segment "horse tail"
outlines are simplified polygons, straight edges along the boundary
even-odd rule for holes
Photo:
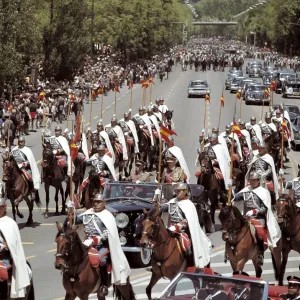
[[[40,208],[42,204],[40,200],[40,198],[38,190],[36,190],[35,193],[35,199],[34,200],[38,208]]]

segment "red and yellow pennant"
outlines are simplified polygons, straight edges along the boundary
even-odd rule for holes
[[[103,89],[102,88],[98,88],[97,93],[97,95],[99,95],[103,94]]]
[[[151,76],[148,80],[149,85],[150,83],[154,84],[153,78]]]
[[[7,111],[10,112],[12,111],[13,107],[13,106],[10,102],[7,106]]]
[[[273,80],[271,83],[270,87],[271,91],[275,91],[276,87],[276,81]]]
[[[77,158],[79,150],[76,145],[73,139],[71,139],[70,142],[70,153],[72,160],[75,160]]]
[[[129,84],[130,88],[133,88],[133,80],[131,80]]]
[[[244,136],[239,127],[237,123],[234,121],[233,123],[232,132],[238,135],[238,137],[242,137]]]
[[[140,81],[140,82],[142,86],[142,88],[148,88],[149,84],[148,81],[144,80]]]
[[[285,120],[281,122],[283,123],[281,124],[283,131],[285,131],[289,138],[291,135],[291,134],[287,125],[286,121]]]
[[[264,90],[264,95],[266,99],[269,97],[269,92],[267,88]]]
[[[96,95],[97,96],[95,91],[93,90],[92,89],[91,94],[92,99],[96,99]]]
[[[162,125],[160,126],[160,130],[161,138],[170,146],[172,146],[172,143],[170,139],[168,138],[172,135],[176,135],[177,136],[176,132],[173,131],[169,129]]]
[[[236,94],[236,97],[239,101],[241,98],[241,93],[238,91]]]
[[[208,94],[206,94],[205,99],[206,102],[207,100],[210,104],[210,95]]]
[[[37,97],[41,100],[43,100],[46,94],[45,91],[41,91],[39,94],[39,97]]]
[[[223,94],[222,92],[222,95],[220,99],[221,103],[221,106],[224,107],[225,101]]]
[[[72,102],[76,101],[76,96],[73,94],[70,95],[70,99]]]
[[[114,91],[120,93],[120,91],[118,85],[119,84],[115,84],[115,86]]]

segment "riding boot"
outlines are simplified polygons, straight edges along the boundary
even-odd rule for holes
[[[191,247],[189,247],[186,252],[185,255],[186,255],[186,259],[188,267],[190,267],[194,266],[194,260],[193,253]]]
[[[68,182],[69,177],[68,176],[68,167],[64,167],[63,170],[64,170],[64,174],[65,178],[64,181],[67,182]]]
[[[44,175],[43,168],[41,168],[41,174],[40,172],[41,176],[41,185],[44,181]]]
[[[102,296],[104,297],[108,295],[108,274],[107,267],[105,264],[104,266],[100,266],[99,268],[101,279],[101,286],[99,288],[100,296]]]
[[[264,260],[264,240],[262,238],[258,237],[257,240],[258,245],[259,249],[258,261],[257,261],[260,266],[263,266]]]

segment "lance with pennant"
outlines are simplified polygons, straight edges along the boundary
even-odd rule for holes
[[[222,108],[224,108],[224,99],[223,92],[222,90],[222,95],[220,99],[220,104],[219,115],[218,124],[218,128],[220,128],[220,124],[222,111]],[[223,89],[224,91],[224,88]]]

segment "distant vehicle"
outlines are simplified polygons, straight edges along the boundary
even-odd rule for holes
[[[254,77],[258,78],[262,77],[262,64],[252,64],[248,72],[249,77]]]
[[[191,80],[189,84],[187,94],[188,94],[188,98],[193,97],[204,97],[207,95],[205,94],[210,95],[210,89],[206,80]]]
[[[297,74],[292,72],[285,72],[277,71],[274,76],[276,84],[275,91],[275,93],[281,93],[282,91],[282,86],[284,81],[288,81],[286,82],[292,81],[296,81],[297,79]]]
[[[226,80],[225,81],[225,89],[228,90],[230,89],[231,83],[235,77],[239,77],[243,76],[243,75],[242,71],[238,70],[233,70],[236,72],[232,72],[228,73],[228,76]]]
[[[264,105],[269,105],[270,99],[270,95],[269,91],[267,97],[265,93],[266,88],[265,85],[261,84],[251,84],[245,93],[244,99],[246,104],[247,105],[251,103],[258,104],[264,102]]]
[[[249,70],[253,67],[251,66],[257,65],[255,66],[260,66],[261,70],[262,68],[262,63],[259,61],[250,61],[246,66],[246,74],[249,74]]]
[[[296,81],[292,82],[284,82],[282,88],[282,97],[285,98],[290,97],[288,96],[299,97],[300,95],[300,81]]]
[[[243,85],[243,80],[246,78],[244,77],[234,77],[232,81],[230,87],[230,93],[236,93],[237,91],[242,89]]]
[[[300,145],[300,116],[298,115],[293,121],[291,125],[292,125],[292,128],[294,136],[294,140],[292,141],[292,145],[296,151],[299,149]]]
[[[285,104],[284,106],[284,110],[286,110],[289,114],[291,122],[293,122],[296,118],[299,114],[300,116],[300,110],[298,106],[297,105],[293,105]],[[279,108],[279,105],[273,105],[273,109],[276,110]]]

